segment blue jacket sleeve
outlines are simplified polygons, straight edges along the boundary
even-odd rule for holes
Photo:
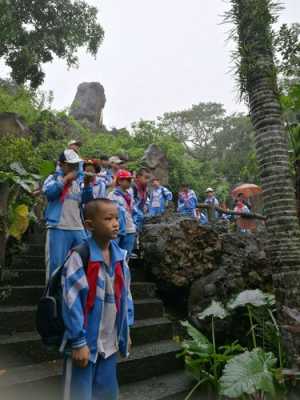
[[[93,190],[91,186],[86,186],[88,187],[83,186],[82,193],[82,203],[83,205],[88,203],[89,202],[93,200]]]
[[[66,332],[67,339],[71,344],[72,348],[79,348],[84,346],[87,344],[86,335],[86,330],[84,326],[84,306],[86,302],[88,291],[88,284],[82,261],[80,255],[74,251],[64,265],[62,277],[63,299],[62,311]]]
[[[173,197],[173,196],[172,192],[167,189],[168,188],[163,187],[162,191],[164,196],[165,200],[170,201],[172,201]]]
[[[44,193],[48,200],[52,201],[58,199],[60,196],[63,190],[64,186],[63,180],[58,180],[56,176],[54,175],[50,175],[46,180],[43,185],[42,192]]]

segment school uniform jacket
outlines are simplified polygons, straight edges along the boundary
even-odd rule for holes
[[[177,211],[183,215],[189,215],[194,217],[195,215],[195,211],[198,202],[197,197],[194,191],[190,189],[187,193],[181,192],[179,193],[178,200],[178,206]]]
[[[164,213],[167,201],[172,201],[173,197],[172,192],[167,189],[166,187],[162,186],[160,186],[152,191],[150,195],[150,199],[149,212],[151,216],[151,212],[153,209],[153,205],[154,195],[155,193],[158,197],[160,205],[159,205],[159,211],[160,213]],[[157,208],[158,208],[158,207],[154,207]]]
[[[66,262],[62,276],[63,298],[63,317],[66,329],[61,349],[62,352],[68,344],[74,349],[88,345],[90,352],[90,361],[94,363],[96,362],[100,350],[97,343],[100,338],[100,331],[103,315],[104,300],[106,295],[105,286],[105,280],[102,273],[101,264],[104,260],[100,249],[92,237],[87,240],[90,253],[90,258],[87,272],[86,274],[84,268],[80,255],[74,251]],[[117,312],[117,333],[118,347],[122,356],[128,356],[129,326],[133,324],[133,302],[130,289],[130,272],[126,260],[126,251],[120,249],[115,241],[111,241],[111,257],[115,278],[115,299],[111,299],[116,302]],[[93,306],[89,310],[90,296],[93,291],[88,282],[92,281],[87,277],[93,275],[95,268],[100,262],[100,266],[97,276],[92,277],[94,284],[95,284]]]
[[[81,207],[81,205],[93,199],[93,194],[92,187],[82,188],[82,177],[80,173],[77,179],[72,182],[72,190],[68,191],[67,187],[63,181],[63,175],[60,173],[56,173],[49,176],[45,181],[42,190],[48,201],[47,207],[45,211],[45,216],[46,222],[48,227],[56,227],[60,221],[63,208],[64,201],[67,199],[73,200],[78,203],[78,207]]]

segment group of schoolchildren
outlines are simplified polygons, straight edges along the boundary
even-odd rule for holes
[[[57,269],[63,265],[62,281],[63,299],[62,312],[65,328],[65,333],[61,348],[65,352],[64,381],[64,400],[116,400],[118,396],[118,387],[116,374],[117,352],[127,357],[131,345],[130,328],[134,320],[133,303],[130,290],[130,274],[127,262],[132,255],[136,244],[137,233],[141,230],[145,216],[157,216],[164,213],[168,204],[173,198],[172,192],[162,185],[157,177],[151,178],[151,191],[148,190],[150,178],[149,170],[142,168],[135,174],[127,169],[126,161],[117,156],[109,157],[103,156],[98,160],[83,160],[80,156],[80,142],[75,140],[68,143],[68,147],[59,157],[55,173],[49,176],[44,183],[42,190],[48,201],[45,216],[47,227],[46,259],[47,263],[47,279],[51,280]],[[199,223],[207,223],[207,215],[198,211],[196,194],[184,183],[178,195],[178,213],[199,219]],[[213,189],[208,187],[207,192],[206,204],[218,205]],[[86,266],[78,246],[84,246],[88,256],[88,262]]]

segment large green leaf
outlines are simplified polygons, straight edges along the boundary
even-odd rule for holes
[[[250,352],[246,351],[245,353],[235,356],[228,362],[223,371],[223,374],[220,380],[220,388],[221,394],[230,398],[239,398],[244,394],[253,394],[259,391],[266,393],[270,393],[273,397],[275,393],[274,379],[274,375],[272,370],[275,366],[277,361],[273,353],[266,353],[262,350],[257,348]]]
[[[257,289],[255,290],[246,290],[238,294],[236,298],[229,302],[228,307],[230,309],[234,309],[236,308],[245,306],[250,305],[257,307],[265,306],[269,304],[269,295],[264,294],[261,290]]]
[[[206,318],[209,317],[209,316],[218,318],[223,319],[227,316],[227,312],[223,306],[222,303],[218,302],[217,302],[213,300],[210,306],[208,307],[202,312],[198,314],[198,318],[201,320]]]
[[[10,164],[10,169],[18,174],[18,175],[23,176],[29,175],[28,174],[28,172],[24,169],[23,165],[19,162],[14,162]]]

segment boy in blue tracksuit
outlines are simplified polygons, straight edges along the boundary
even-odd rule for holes
[[[179,192],[178,199],[178,206],[177,211],[182,215],[187,216],[196,217],[196,209],[198,204],[198,200],[196,195],[194,191],[190,189],[188,185],[186,184],[182,184],[181,187],[181,191]]]
[[[62,265],[70,249],[80,243],[87,237],[83,226],[81,215],[81,205],[83,201],[86,202],[92,199],[92,188],[89,186],[86,177],[84,188],[82,188],[82,174],[78,172],[79,164],[81,160],[77,153],[72,150],[65,150],[60,157],[60,165],[61,171],[49,176],[44,183],[43,188],[43,192],[48,201],[45,217],[47,226],[46,255],[47,273],[47,279],[51,276],[56,269]]]
[[[116,176],[116,187],[113,191],[109,193],[108,197],[116,203],[118,207],[119,211],[120,223],[119,242],[119,246],[123,249],[127,251],[128,258],[130,257],[134,248],[136,240],[136,226],[134,222],[134,215],[135,213],[133,196],[130,188],[132,180],[132,174],[128,171],[124,170],[120,170]]]
[[[155,216],[162,215],[165,211],[168,201],[172,201],[173,197],[172,193],[166,188],[160,184],[160,182],[158,178],[153,178],[152,181],[152,191],[150,195],[149,208],[149,215],[151,216]]]
[[[84,211],[86,226],[92,235],[86,242],[89,252],[89,259],[87,269],[85,269],[80,255],[74,250],[70,255],[65,264],[62,276],[63,298],[63,317],[66,328],[61,350],[66,349],[66,355],[64,377],[64,400],[118,400],[118,386],[116,373],[117,359],[117,353],[120,352],[122,356],[127,357],[129,353],[130,342],[129,328],[133,323],[133,304],[130,289],[130,274],[126,259],[126,251],[120,249],[115,240],[118,235],[119,227],[117,206],[111,201],[107,199],[96,199],[87,204]]]

